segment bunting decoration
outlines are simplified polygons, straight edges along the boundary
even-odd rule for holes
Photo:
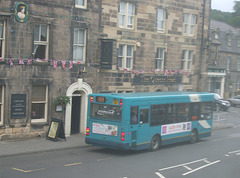
[[[73,61],[69,61],[69,70],[73,68]]]
[[[24,60],[23,59],[19,59],[19,64],[22,65],[24,64]]]
[[[58,62],[61,62],[62,63],[62,67],[65,71],[66,67],[66,64],[70,65],[69,66],[69,70],[73,68],[73,64],[76,65],[76,64],[80,65],[81,64],[85,64],[81,61],[74,61],[76,60],[68,61],[64,60],[60,61],[53,59],[54,60],[44,59],[37,58],[35,59],[28,59],[30,58],[26,59],[22,58],[17,59],[11,58],[0,58],[0,62],[3,62],[8,61],[9,67],[13,67],[14,62],[15,63],[18,63],[20,65],[25,65],[25,63],[28,67],[29,66],[35,62],[34,64],[39,63],[47,63],[52,64],[54,69],[58,68],[57,67]]]
[[[53,68],[56,69],[57,65],[57,60],[54,60],[53,63]]]
[[[28,59],[27,62],[27,66],[29,66],[31,64],[32,60],[33,59]]]
[[[166,76],[168,74],[168,70],[166,68],[164,75]]]
[[[65,69],[66,61],[62,61],[62,66],[65,71]]]
[[[40,59],[38,58],[34,59],[18,58],[20,59],[14,58],[0,58],[0,62],[5,62],[10,65],[9,66],[9,67],[13,67],[13,64],[25,65],[29,66],[34,65],[38,63],[43,63],[47,65],[53,65],[53,67],[55,70],[58,66],[58,62],[61,63],[61,67],[65,70],[67,66],[70,71],[75,65],[85,64],[81,61],[71,60],[56,60],[53,58],[52,60],[46,59]],[[154,69],[150,67],[142,69],[129,69],[120,67],[118,70],[126,75],[126,74],[130,74],[130,76],[134,75],[138,76],[140,74],[144,75],[145,74],[163,75],[167,76],[178,75],[182,75],[191,76],[191,71],[187,70],[179,69],[171,69],[173,68],[167,69],[168,68],[162,69]]]
[[[10,67],[14,66],[13,65],[13,60],[14,59],[10,58],[9,63]]]

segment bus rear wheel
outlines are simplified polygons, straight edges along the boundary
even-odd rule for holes
[[[196,143],[198,140],[198,134],[196,130],[193,130],[191,134],[191,138],[190,143]]]
[[[159,136],[157,135],[155,135],[152,139],[150,145],[150,149],[151,151],[155,151],[159,149],[161,145],[161,140]]]

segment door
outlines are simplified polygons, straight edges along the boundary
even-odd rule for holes
[[[146,106],[145,107],[141,106],[140,108],[139,106],[138,117],[139,122],[138,127],[138,139],[137,144],[141,144],[146,143],[151,141],[151,138],[149,138],[149,124],[150,108]]]
[[[81,107],[81,96],[72,96],[72,107],[71,122],[71,133],[79,133],[80,131],[80,123]]]

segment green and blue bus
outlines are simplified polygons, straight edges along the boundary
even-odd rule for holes
[[[157,150],[160,146],[174,143],[187,141],[194,143],[198,141],[198,139],[210,136],[212,130],[213,112],[214,98],[213,94],[198,92],[156,92],[152,93],[125,93],[93,94],[89,95],[86,135],[85,142],[92,145],[108,148],[131,150],[140,150],[144,149]]]

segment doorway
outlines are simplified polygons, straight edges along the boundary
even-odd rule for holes
[[[81,113],[81,95],[79,94],[73,94],[72,99],[72,104],[71,125],[71,132],[72,134],[76,133],[80,133],[80,121],[81,117],[80,119]]]

